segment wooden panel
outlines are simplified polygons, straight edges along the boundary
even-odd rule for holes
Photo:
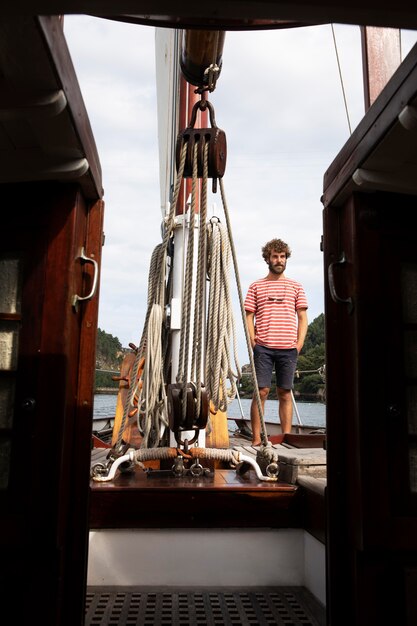
[[[179,28],[189,25],[206,28],[208,22],[214,27],[229,29],[240,29],[251,28],[255,20],[295,20],[300,22],[321,23],[373,24],[378,26],[417,27],[417,18],[413,4],[408,0],[370,0],[346,2],[335,2],[331,0],[291,0],[291,2],[265,2],[233,0],[215,0],[208,6],[202,6],[188,0],[183,0],[176,5],[173,12],[172,3],[165,0],[121,0],[115,5],[113,0],[36,0],[36,14],[57,15],[76,13],[111,16],[134,15],[146,19],[159,16],[163,21],[163,25]],[[14,9],[17,13],[35,12],[33,4],[27,0],[15,0]],[[259,25],[263,28],[267,25],[263,22]]]
[[[143,471],[138,470],[133,474],[120,474],[110,483],[91,482],[91,503],[90,528],[146,528],[165,527],[185,528],[258,527],[301,527],[296,496],[298,488],[293,485],[255,481],[249,476],[238,476],[233,470],[216,470],[214,479],[177,479],[169,476],[161,478],[157,477],[147,478]]]
[[[2,200],[13,208],[9,217],[9,229],[0,232],[0,247],[2,251],[17,250],[23,261],[23,281],[22,312],[13,433],[10,488],[1,497],[0,538],[3,562],[1,582],[10,594],[19,588],[23,569],[27,586],[26,601],[21,614],[28,609],[27,621],[37,615],[43,623],[63,623],[62,611],[76,616],[71,623],[81,623],[83,612],[83,592],[87,538],[87,515],[92,408],[92,371],[84,378],[78,366],[82,356],[87,366],[93,369],[94,350],[90,343],[94,340],[97,322],[97,300],[95,314],[85,317],[81,309],[76,314],[71,303],[72,295],[91,285],[91,278],[78,259],[80,248],[86,244],[88,207],[75,185],[36,184],[2,187]],[[90,338],[80,352],[80,336],[84,319]],[[77,429],[82,426],[87,433],[83,439],[77,441]],[[99,259],[102,241],[96,251]],[[50,591],[45,602],[45,587]],[[89,392],[83,388],[83,384],[89,385]]]
[[[365,101],[365,112],[371,106],[401,63],[401,52],[400,29],[376,28],[372,26],[361,27],[362,51]]]
[[[62,609],[69,623],[82,623],[84,613],[88,555],[88,530],[89,480],[93,411],[96,345],[100,283],[98,278],[96,293],[92,299],[79,303],[80,341],[77,367],[73,367],[76,378],[74,382],[76,386],[74,419],[67,437],[68,453],[67,472],[62,487],[67,492],[68,502],[67,519],[62,520],[65,530],[65,550],[62,580]],[[103,242],[103,229],[104,203],[99,200],[92,205],[84,207],[86,220],[85,255],[95,260],[100,268]],[[81,295],[90,293],[94,277],[94,269],[92,263],[84,263],[82,268]],[[78,196],[77,205],[84,205],[82,197]]]
[[[0,123],[2,148],[0,152],[0,179],[2,183],[48,180],[72,181],[80,184],[85,197],[95,200],[103,196],[100,164],[94,139],[76,75],[73,66],[60,19],[57,14],[39,16],[38,11],[31,11],[26,15],[3,16],[0,22],[0,73],[2,77],[2,89],[0,95]]]
[[[325,544],[327,535],[326,524],[326,490],[322,481],[309,477],[304,476],[300,478],[298,495],[299,497],[299,503],[303,528],[322,543]]]
[[[415,230],[411,227],[416,199],[398,194],[354,194],[342,208],[327,208],[325,212],[324,249],[326,270],[333,263],[333,280],[326,280],[326,364],[327,390],[328,538],[327,551],[329,580],[328,599],[330,623],[374,624],[395,622],[405,623],[406,605],[394,598],[404,597],[403,559],[414,565],[417,561],[417,524],[415,499],[409,488],[408,448],[410,439],[407,430],[406,389],[410,381],[404,370],[405,325],[402,321],[401,267],[404,261],[416,260]],[[347,607],[342,605],[346,595],[357,600]],[[336,302],[331,295],[331,282],[336,290]],[[383,605],[379,601],[382,595],[386,598]],[[339,263],[343,251],[345,262]],[[352,298],[352,308],[346,301]]]

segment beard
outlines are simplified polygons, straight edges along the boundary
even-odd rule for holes
[[[270,271],[275,274],[278,275],[282,274],[285,270],[286,266],[286,263],[281,264],[283,263],[275,264],[275,265],[270,262],[269,261],[268,266]]]

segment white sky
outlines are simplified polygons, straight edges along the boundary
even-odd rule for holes
[[[251,282],[265,275],[267,268],[261,256],[261,246],[274,237],[283,238],[293,250],[285,274],[303,283],[308,298],[310,322],[324,311],[323,263],[320,242],[322,231],[322,176],[349,137],[349,131],[330,24],[296,29],[227,33],[223,53],[223,68],[215,90],[209,97],[215,108],[217,125],[227,134],[227,161],[224,183],[232,225],[242,287],[244,294]],[[105,207],[105,245],[103,250],[99,318],[99,327],[117,337],[125,347],[140,340],[146,309],[149,262],[153,250],[161,240],[154,28],[128,24],[85,16],[65,16],[64,29],[94,134],[102,166]],[[336,40],[352,130],[357,126],[364,113],[360,40],[360,27],[334,25]],[[239,337],[239,356],[241,364],[248,362],[239,308],[235,312]],[[417,39],[417,32],[402,32],[403,58]],[[220,193],[210,198],[209,213],[222,216]]]

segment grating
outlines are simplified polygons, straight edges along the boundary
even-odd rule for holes
[[[223,588],[219,590],[211,588],[187,588],[111,587],[87,587],[85,626],[253,626],[325,626],[325,609],[305,587]]]

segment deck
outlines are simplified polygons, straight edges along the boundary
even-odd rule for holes
[[[302,435],[282,435],[270,438],[278,441],[271,446],[278,455],[279,469],[279,479],[275,482],[265,482],[258,479],[254,470],[247,468],[242,474],[225,467],[216,467],[207,477],[175,477],[169,468],[151,469],[145,472],[137,466],[133,471],[117,473],[112,482],[91,482],[90,528],[228,528],[232,527],[251,528],[304,528],[321,541],[325,541],[325,518],[324,503],[326,480],[326,454],[323,448],[324,436]],[[255,459],[260,449],[241,437],[231,435],[230,446]],[[104,448],[93,448],[92,453],[92,465],[109,452]]]
[[[86,626],[98,626],[136,624],[143,626],[212,626],[221,625],[238,626],[255,624],[261,626],[292,624],[294,626],[325,626],[325,609],[305,587],[231,588],[223,588],[219,590],[211,588],[191,589],[189,587],[172,589],[163,588],[121,587],[112,588],[104,587],[89,587],[87,591],[86,616]]]

